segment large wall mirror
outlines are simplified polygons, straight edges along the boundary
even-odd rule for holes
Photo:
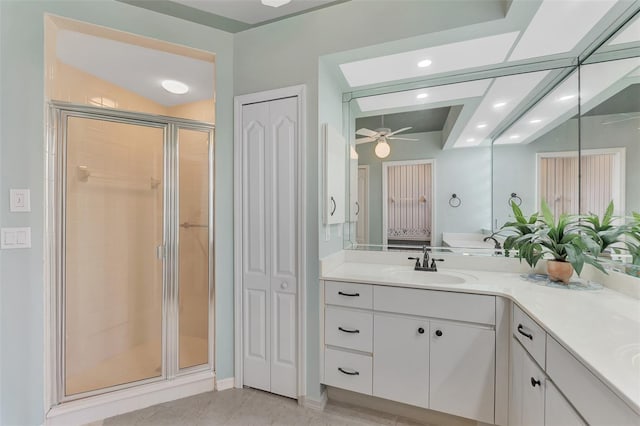
[[[347,224],[345,228],[345,248],[379,250],[416,248],[425,245],[446,250],[499,256],[493,240],[486,238],[512,218],[511,202],[516,202],[525,213],[538,212],[544,200],[556,214],[603,214],[609,202],[613,202],[619,223],[640,210],[640,192],[636,187],[640,179],[640,24],[636,8],[592,36],[592,43],[566,61],[531,62],[521,67],[498,67],[457,77],[456,83],[442,84],[443,79],[428,79],[366,90],[345,93],[343,106],[344,130],[350,141]],[[620,264],[630,261],[622,254],[608,253]],[[618,269],[637,274],[638,267],[623,265]]]

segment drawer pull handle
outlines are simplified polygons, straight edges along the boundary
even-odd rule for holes
[[[418,327],[418,333],[420,334],[424,334],[425,331],[424,328],[420,327],[419,329]]]
[[[435,334],[437,335],[435,336],[441,337],[443,334],[444,333],[440,330],[436,330]]]
[[[531,384],[534,388],[536,385],[540,386],[541,384],[540,380],[535,380],[532,376],[531,379]]]
[[[533,340],[533,335],[528,333],[525,333],[523,330],[524,328],[522,324],[519,324],[517,328],[517,331],[524,336],[530,339],[531,340]]]
[[[338,367],[338,370],[342,373],[348,375],[355,376],[359,375],[359,372],[357,371],[352,371],[354,372],[347,371],[340,367]]]
[[[358,293],[345,293],[341,291],[339,291],[338,294],[343,296],[354,297],[358,297],[361,295]]]
[[[351,330],[347,329],[345,329],[339,326],[338,329],[343,332],[348,333],[353,333],[355,334],[360,333],[360,330],[356,329]]]

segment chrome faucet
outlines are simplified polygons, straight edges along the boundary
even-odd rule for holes
[[[494,242],[495,255],[501,255],[502,253],[501,251],[502,247],[500,243],[494,236],[496,233],[491,234],[491,235],[484,238],[483,241],[486,242],[489,240],[495,241]]]
[[[437,272],[437,268],[436,261],[443,262],[445,259],[430,258],[430,257],[426,244],[423,248],[423,252],[422,265],[420,263],[420,257],[408,257],[409,260],[415,260],[414,270],[418,271],[422,271]],[[429,260],[431,259],[431,263],[429,266]]]

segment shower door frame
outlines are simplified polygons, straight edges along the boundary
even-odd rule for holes
[[[215,141],[215,128],[213,124],[187,119],[81,105],[50,100],[48,104],[47,151],[45,166],[47,171],[45,232],[46,238],[45,257],[46,283],[45,300],[47,325],[45,329],[45,354],[47,377],[47,408],[144,385],[171,381],[176,378],[204,372],[215,374],[215,242],[214,235],[215,213],[215,189],[214,185],[215,167],[214,155]],[[158,256],[163,262],[162,268],[161,371],[159,376],[65,396],[65,288],[65,255],[67,124],[70,117],[163,129],[163,191],[162,214],[163,242],[158,251]],[[208,133],[208,254],[208,363],[180,369],[179,364],[179,207],[179,132],[183,129]]]

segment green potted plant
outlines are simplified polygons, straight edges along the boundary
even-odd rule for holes
[[[541,258],[547,258],[547,272],[551,280],[568,283],[574,270],[579,276],[585,263],[590,264],[604,272],[602,265],[598,262],[597,258],[601,250],[601,244],[595,232],[591,231],[580,225],[580,216],[562,214],[556,219],[544,200],[541,207],[542,216],[535,214],[527,219],[515,203],[511,203],[515,221],[506,223],[499,231],[506,236],[504,247],[507,252],[515,250],[519,259],[524,259],[533,268]]]
[[[640,213],[636,212],[633,212],[631,221],[626,230],[625,235],[625,244],[627,249],[632,257],[632,263],[635,265],[640,266]]]
[[[622,237],[627,231],[627,227],[623,226],[618,226],[614,225],[615,217],[613,216],[614,206],[613,202],[610,202],[606,209],[602,219],[597,215],[592,213],[580,217],[581,229],[598,242],[600,249],[600,253],[603,253],[606,249],[611,248],[615,244],[620,242]]]

